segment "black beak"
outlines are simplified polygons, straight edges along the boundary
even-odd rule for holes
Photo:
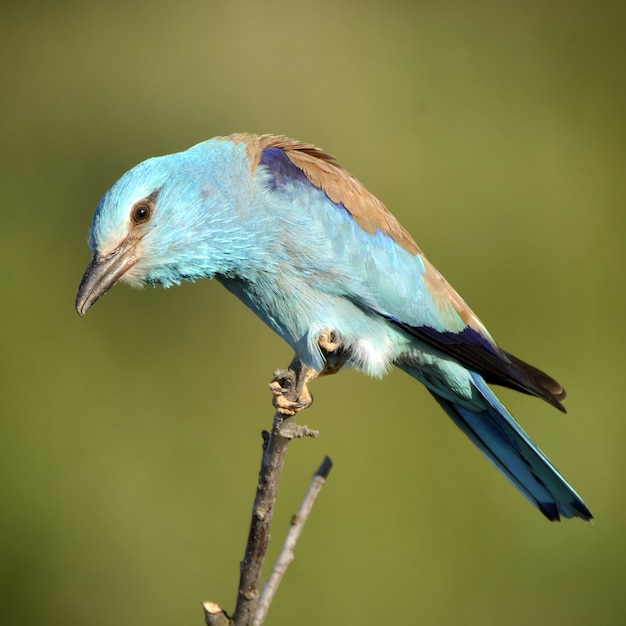
[[[136,238],[128,238],[119,247],[103,258],[95,253],[85,271],[78,289],[76,300],[76,308],[79,315],[83,316],[91,306],[115,284],[138,260],[135,254],[135,247],[138,241]]]

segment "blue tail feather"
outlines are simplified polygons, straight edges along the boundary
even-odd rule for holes
[[[585,520],[592,520],[592,515],[581,499],[546,457],[530,439],[487,385],[480,375],[470,372],[475,388],[487,402],[487,409],[471,410],[439,395],[431,389],[432,394],[445,411],[459,427],[503,474],[551,521],[557,521],[562,517],[579,517]]]

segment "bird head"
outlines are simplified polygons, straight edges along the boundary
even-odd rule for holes
[[[154,249],[156,239],[162,239],[160,224],[166,216],[160,196],[168,182],[170,171],[166,157],[147,160],[126,173],[105,193],[94,212],[89,235],[89,244],[92,254],[91,260],[84,274],[77,293],[76,306],[78,313],[82,315],[119,280],[138,286],[151,281],[158,282],[158,274],[154,276],[155,266]]]
[[[191,280],[229,271],[245,254],[248,229],[244,228],[245,210],[240,207],[250,205],[250,195],[245,183],[250,177],[243,150],[228,142],[212,140],[198,145],[184,152],[148,159],[127,172],[104,194],[93,215],[89,237],[92,258],[84,274],[77,293],[76,308],[81,316],[118,281],[137,286],[158,284],[168,287],[184,280]]]

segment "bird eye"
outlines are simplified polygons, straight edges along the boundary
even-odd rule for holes
[[[152,210],[151,206],[145,202],[140,202],[134,206],[131,212],[131,218],[135,224],[141,224],[146,222],[150,219]]]

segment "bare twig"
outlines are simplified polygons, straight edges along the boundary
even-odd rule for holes
[[[268,611],[288,566],[295,558],[294,550],[296,544],[317,497],[332,467],[332,461],[327,455],[318,469],[313,476],[311,483],[298,511],[292,518],[291,526],[272,571],[263,589],[252,624],[256,626],[261,626],[266,618]]]
[[[314,476],[313,481],[299,511],[292,521],[292,525],[276,565],[263,593],[263,604],[259,607],[259,582],[263,563],[270,539],[269,533],[279,479],[283,468],[288,444],[292,438],[312,437],[316,438],[319,432],[295,423],[294,414],[311,405],[312,399],[306,387],[307,382],[318,373],[304,367],[295,357],[287,370],[277,370],[270,386],[276,411],[271,432],[263,431],[263,454],[247,543],[244,557],[240,564],[240,579],[234,616],[230,617],[216,603],[202,602],[207,626],[249,626],[262,624],[286,568],[293,558],[293,549],[315,499],[333,464],[327,456]]]
[[[305,426],[300,426],[295,423],[294,418],[277,411],[275,415],[271,433],[264,432],[264,449],[249,533],[244,558],[240,565],[240,580],[236,608],[231,622],[239,626],[250,626],[256,612],[259,596],[259,581],[264,558],[270,539],[269,530],[273,512],[279,478],[283,467],[288,444],[291,439],[308,436],[317,437],[318,433]],[[302,370],[301,365],[294,360],[288,370],[276,372],[275,379],[280,379],[283,386],[282,392],[288,401],[297,402],[303,385],[299,384],[299,375]]]

